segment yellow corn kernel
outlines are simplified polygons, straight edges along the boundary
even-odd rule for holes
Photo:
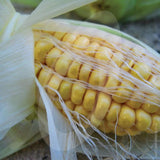
[[[112,131],[116,130],[114,129],[118,127],[117,126],[115,123],[107,121],[106,123],[107,127],[111,129]]]
[[[137,62],[133,67],[132,71],[131,69],[131,74],[135,77],[141,79],[145,78],[143,79],[147,80],[148,79],[151,73],[151,70],[149,66],[143,63],[139,62]]]
[[[53,102],[52,100],[53,105],[56,106],[57,109],[62,110],[62,108],[61,104],[58,100],[54,100]]]
[[[135,61],[131,60],[128,62],[126,61],[122,64],[121,69],[125,70],[127,72],[131,69],[134,64],[134,62]]]
[[[54,37],[55,38],[59,40],[61,40],[64,36],[66,33],[62,32],[55,32]]]
[[[75,61],[73,61],[69,68],[67,75],[67,77],[71,78],[78,79],[79,71],[81,64]]]
[[[160,115],[160,106],[159,109],[156,113],[156,114]]]
[[[63,40],[61,41],[67,42],[72,44],[77,38],[78,35],[77,34],[67,33],[63,38]]]
[[[114,52],[116,53],[113,53],[112,61],[116,64],[118,64],[116,65],[120,67],[124,60],[124,56],[119,52]]]
[[[125,129],[130,128],[134,125],[135,121],[135,111],[126,105],[122,105],[122,107],[119,115],[118,124],[120,127]]]
[[[114,90],[118,89],[116,87],[119,85],[120,81],[118,79],[119,75],[119,71],[118,70],[115,76],[112,75],[112,74],[109,76],[107,81],[105,85],[105,88],[112,88],[113,86]]]
[[[102,122],[103,121],[98,119],[95,117],[96,116],[92,114],[90,120],[92,124],[96,127],[100,126]]]
[[[136,97],[136,93],[133,93],[132,98],[131,96],[130,101],[129,99],[126,103],[128,106],[133,108],[136,109],[141,108],[139,107],[143,104],[141,102],[134,100]],[[133,100],[132,101],[132,99],[133,99]]]
[[[152,124],[150,128],[154,133],[156,133],[160,131],[160,116],[155,114],[156,115],[152,115]]]
[[[56,92],[54,92],[52,89],[49,89],[52,88],[56,90],[58,90],[59,87],[62,81],[62,79],[59,77],[58,76],[54,75],[51,77],[51,79],[49,80],[48,86],[49,86],[47,89],[47,91],[49,95],[54,96],[56,95]],[[51,87],[49,88],[49,87]]]
[[[138,130],[143,131],[147,130],[150,126],[152,121],[151,118],[151,116],[147,113],[141,109],[137,109],[139,110],[136,110],[136,125],[135,125]]]
[[[94,109],[96,98],[96,91],[89,89],[88,89],[85,94],[83,102],[83,107],[86,109],[84,110],[91,111]]]
[[[120,112],[121,106],[122,105],[112,101],[110,108],[108,111],[108,114],[106,116],[106,120],[110,121],[111,122],[115,122],[118,118]]]
[[[107,89],[113,91],[113,94],[115,90],[116,91],[119,83],[121,83],[114,77],[110,76],[107,81],[105,87]]]
[[[71,96],[71,99],[73,103],[78,105],[82,103],[83,97],[86,89],[83,87],[78,83],[77,84],[73,84]]]
[[[60,84],[59,92],[63,99],[66,100],[70,99],[71,95],[72,87],[72,83],[67,81],[62,81],[61,86]]]
[[[119,136],[123,136],[126,135],[126,131],[122,128],[119,127],[119,125],[118,127],[116,123],[111,122],[107,122],[107,125],[112,131],[113,132],[117,135]]]
[[[73,111],[75,107],[75,106],[70,100],[67,100],[66,102],[65,100],[65,104],[67,108]],[[67,116],[64,110],[62,110],[62,114],[67,117]],[[72,114],[72,113],[71,112],[71,114]]]
[[[35,34],[33,34],[35,43],[35,45],[37,41],[41,39],[44,33],[43,32],[34,30],[34,32],[33,33]]]
[[[132,89],[134,86],[132,82],[125,80],[124,80],[119,87],[121,88],[118,88],[116,93],[114,93],[116,94],[112,96],[113,100],[117,102],[118,103],[123,103],[127,101],[127,100],[130,96],[132,92]]]
[[[34,51],[34,56],[36,60],[42,63],[45,63],[46,54],[53,48],[53,44],[46,39],[43,39],[39,40],[36,44]]]
[[[99,45],[97,42],[93,42],[87,47],[86,54],[87,55],[93,57],[94,57],[95,54],[97,49],[98,49]]]
[[[85,115],[83,116],[87,117],[89,113],[84,109],[82,105],[78,105],[76,106],[74,111],[78,112],[80,114]]]
[[[75,48],[79,48],[80,49],[85,47],[89,45],[90,42],[88,38],[84,36],[81,36],[77,38],[74,43]]]
[[[37,77],[42,67],[40,63],[35,63],[34,67],[35,69],[35,74]]]
[[[79,75],[79,80],[81,80],[87,82],[90,74],[91,72],[91,66],[87,65],[88,64],[83,64],[80,70]]]
[[[132,108],[135,109],[141,108],[140,107],[142,103],[141,103],[137,101],[132,101],[130,100],[126,102],[126,106],[127,105]]]
[[[70,110],[74,110],[75,105],[69,100],[68,100],[66,101],[65,102],[65,103],[68,109],[69,108]]]
[[[139,130],[134,126],[128,129],[126,129],[127,134],[130,134],[128,135],[133,136],[138,135],[142,132]]]
[[[112,54],[112,50],[106,47],[99,47],[99,48],[96,53],[95,56],[96,59],[104,60],[107,61],[111,59],[113,52]]]
[[[152,75],[150,79],[149,78],[149,82],[151,82],[156,88],[160,89],[160,76],[156,75]]]
[[[96,107],[94,111],[94,113],[93,113],[96,118],[101,120],[102,119],[104,118],[110,106],[111,102],[111,97],[108,95],[103,93],[99,93],[97,101]]]
[[[52,75],[52,70],[46,67],[44,67],[40,72],[38,78],[39,81],[42,86],[48,85],[47,84],[50,79]]]
[[[143,110],[144,110],[149,113],[156,113],[159,109],[159,107],[155,105],[147,103],[144,103],[142,106]]]
[[[123,129],[117,126],[114,131],[113,129],[114,134],[115,133],[117,134],[115,135],[122,136],[126,135],[126,131]]]
[[[102,71],[98,70],[94,70],[94,72],[93,70],[89,78],[89,82],[91,85],[100,86],[104,86],[106,78],[106,74]]]
[[[54,68],[57,60],[59,59],[57,58],[60,58],[62,54],[62,51],[59,49],[55,47],[56,48],[51,49],[46,57],[46,63],[48,67],[50,67]]]
[[[109,127],[108,128],[107,121],[106,122],[105,120],[101,122],[99,128],[99,129],[105,133],[109,133],[113,130]]]
[[[64,76],[67,74],[70,63],[71,65],[72,60],[69,54],[65,53],[57,60],[57,61],[55,65],[55,71],[60,74]]]

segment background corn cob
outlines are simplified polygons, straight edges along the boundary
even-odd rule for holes
[[[85,35],[72,33],[60,32],[54,32],[34,31],[35,37],[35,73],[41,85],[45,87],[54,104],[61,110],[61,106],[54,101],[56,94],[51,88],[58,90],[69,109],[76,111],[88,118],[91,122],[95,126],[106,133],[112,132],[116,132],[117,135],[122,135],[129,134],[134,136],[142,132],[157,133],[160,129],[160,110],[158,105],[149,104],[145,96],[144,102],[134,101],[137,93],[132,91],[137,87],[134,83],[121,77],[122,72],[128,73],[135,78],[143,82],[144,84],[149,83],[153,87],[160,89],[160,80],[158,75],[154,73],[150,65],[137,61],[132,57],[133,59],[128,58],[123,52],[118,52],[116,48],[103,39],[96,37],[90,37]],[[116,69],[115,73],[113,69],[107,72],[109,74],[100,68],[96,68],[96,66],[103,62],[112,64]],[[129,48],[134,51],[131,53],[136,56],[143,56],[143,58],[150,58],[139,50],[138,53],[135,49]],[[49,39],[53,38],[60,46],[55,45]],[[84,56],[89,59],[85,61],[79,59]],[[159,62],[154,60],[153,61],[157,66]],[[76,54],[74,55],[70,54],[69,51]],[[118,73],[117,68],[121,68]],[[94,63],[90,62],[93,59]]]
[[[28,7],[32,7],[34,8],[42,1],[40,0],[33,0],[35,1],[31,0],[10,0],[14,3],[22,6]]]
[[[159,12],[160,5],[160,1],[158,0],[131,0],[133,1],[127,0],[99,0],[95,3],[93,3],[80,8],[63,16],[64,17],[76,19],[85,19],[102,23],[106,24],[113,23],[117,22],[117,20],[120,22],[133,21],[141,19],[147,16],[151,17],[154,16],[160,15],[160,10]],[[35,1],[27,0],[12,0],[13,3],[26,7],[35,7],[42,1],[40,0],[33,0]]]
[[[157,11],[158,12],[154,15],[159,15],[160,1],[154,0],[153,1],[149,0],[143,1],[145,0],[131,0],[133,1],[127,0],[122,0],[124,1],[118,0],[100,0],[95,3],[82,7],[76,10],[75,10],[74,14],[75,13],[80,16],[80,17],[89,19],[93,21],[95,21],[106,24],[107,23],[112,23],[117,22],[114,20],[117,20],[121,22],[132,21],[138,20],[150,15],[151,16],[153,12]]]

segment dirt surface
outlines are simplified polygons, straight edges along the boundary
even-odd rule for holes
[[[125,32],[131,35],[147,44],[151,47],[156,50],[160,53],[160,29],[159,31],[160,25],[160,16],[159,18],[155,18],[150,20],[146,20],[135,22],[130,23],[126,24],[120,26],[120,30]]]
[[[139,21],[140,22],[134,22],[121,25],[119,26],[120,30],[125,32],[144,42],[156,50],[160,53],[160,18],[155,18],[155,19]],[[38,142],[6,158],[3,160],[50,160],[50,156],[49,147],[42,140]],[[78,160],[86,160],[88,159],[81,155],[78,155]]]

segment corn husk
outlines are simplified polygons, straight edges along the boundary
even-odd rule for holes
[[[109,39],[107,37],[111,36],[110,43],[118,42],[127,46],[133,45],[134,47],[138,45],[138,48],[143,50],[146,54],[159,61],[160,58],[158,53],[143,43],[124,33],[114,29],[105,26],[84,22],[64,20],[53,20],[41,22],[43,20],[45,20],[61,14],[62,6],[61,8],[57,8],[60,2],[51,5],[49,1],[43,1],[37,9],[29,16],[21,16],[15,13],[13,17],[17,16],[17,20],[14,25],[8,25],[12,31],[8,33],[6,29],[6,24],[0,26],[4,26],[4,29],[1,33],[0,63],[4,71],[0,73],[1,77],[1,87],[5,92],[1,93],[2,100],[0,113],[3,113],[5,120],[1,119],[2,122],[0,128],[2,127],[0,146],[4,150],[0,150],[1,159],[2,158],[34,142],[39,138],[35,139],[35,137],[40,130],[42,138],[49,134],[49,142],[46,141],[50,147],[51,155],[52,159],[65,160],[70,159],[77,160],[76,151],[85,154],[90,160],[95,156],[99,159],[105,157],[115,159],[124,159],[132,157],[132,158],[157,159],[159,156],[159,134],[155,134],[151,135],[147,134],[143,134],[135,137],[128,136],[118,137],[112,134],[105,134],[91,124],[90,121],[83,116],[77,113],[73,113],[78,117],[78,122],[73,119],[71,113],[67,108],[60,94],[55,90],[58,96],[64,112],[66,113],[68,122],[54,105],[45,90],[34,76],[33,37],[31,29],[50,31],[66,31],[70,32],[74,31],[83,34],[95,36],[98,34],[101,38]],[[154,94],[154,98],[159,99],[159,92],[156,88],[152,89],[148,88],[144,88],[145,91],[149,91]],[[70,5],[77,6],[73,3],[64,5],[65,10],[63,12],[70,10]],[[37,120],[36,116],[28,118],[34,111],[36,109],[38,120],[38,130],[37,127]],[[8,1],[2,1],[2,6],[11,6]],[[27,133],[22,131],[30,128],[32,133],[27,136]],[[82,124],[82,122],[90,126],[87,130]],[[53,6],[58,9],[49,11]],[[11,135],[18,140],[12,141]],[[11,119],[13,115],[12,124],[8,123]],[[36,102],[37,99],[37,108],[33,106]],[[35,85],[36,85],[39,90],[35,91]],[[13,93],[17,93],[17,99],[15,99],[15,95]],[[5,113],[5,107],[9,109]],[[17,137],[25,137],[24,142],[22,138]],[[137,97],[136,101],[141,101]],[[23,133],[19,133],[19,128]],[[80,5],[83,1],[79,1]],[[57,43],[56,39],[53,43]],[[31,123],[32,120],[36,123]],[[82,4],[86,3],[84,0]],[[139,82],[138,80],[134,82]]]
[[[3,158],[8,155],[24,147],[39,131],[38,127],[35,127],[29,135],[25,131],[29,125],[29,121],[24,120],[29,116],[35,112],[35,88],[34,61],[33,53],[34,47],[33,35],[31,26],[36,23],[48,18],[50,18],[71,10],[71,9],[88,3],[92,1],[54,1],[47,0],[42,2],[34,12],[30,15],[21,15],[17,13],[12,5],[9,0],[1,0],[0,3],[0,60],[0,64],[2,72],[0,72],[1,81],[0,88],[0,109],[0,140],[1,144],[0,148],[4,148],[0,150],[0,158]],[[25,128],[22,133],[14,132],[19,125]],[[21,134],[22,137],[26,137],[24,140],[15,142],[12,140],[14,136],[16,141]],[[10,141],[10,136],[13,132],[13,136]],[[49,12],[43,12],[48,10],[52,10]],[[32,129],[32,122],[30,126]],[[56,8],[53,10],[54,6]]]

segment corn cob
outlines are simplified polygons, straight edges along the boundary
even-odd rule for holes
[[[42,86],[44,86],[49,96],[53,99],[56,95],[52,88],[58,91],[69,109],[76,111],[88,118],[94,126],[106,133],[114,132],[120,136],[128,134],[133,136],[139,134],[144,131],[150,133],[155,133],[160,131],[160,110],[158,105],[149,104],[147,101],[141,102],[133,100],[136,94],[132,89],[136,88],[135,84],[125,79],[120,80],[112,75],[107,75],[105,71],[95,68],[90,63],[86,63],[75,58],[65,50],[55,45],[45,37],[35,39],[35,50],[34,54],[35,58],[35,73]],[[151,67],[143,63],[132,59],[128,60],[122,52],[117,52],[114,46],[101,45],[106,41],[99,38],[91,37],[84,35],[72,33],[58,32],[48,32],[49,36],[54,38],[75,52],[77,56],[81,55],[81,50],[85,56],[95,59],[95,64],[98,64],[102,62],[109,63],[111,61],[121,69],[137,79],[143,81],[144,83],[148,82],[153,86],[160,90],[160,78],[155,74],[151,73]],[[110,94],[103,90],[101,91],[91,86],[97,86],[105,89],[114,87],[116,88],[114,94]],[[37,32],[39,31],[34,31],[35,36],[43,34],[45,31]],[[53,101],[53,102],[61,111],[61,106]],[[117,78],[120,74],[117,69]],[[135,52],[132,54],[139,54]],[[83,85],[87,83],[87,86]]]
[[[155,0],[149,1],[151,0],[146,1],[140,0],[139,1],[133,0],[132,1],[128,0],[122,0],[124,1],[118,0],[98,0],[97,2],[81,7],[72,12],[83,18],[86,18],[92,21],[99,22],[105,24],[114,23],[118,20],[120,22],[130,21],[134,21],[140,19],[142,19],[151,14],[159,10],[160,6],[160,1]],[[146,11],[144,13],[140,12],[142,9]],[[159,13],[158,13],[154,15],[159,15]]]
[[[139,1],[134,0],[130,1],[131,0],[97,0],[97,2],[81,7],[75,10],[70,13],[64,15],[64,17],[71,18],[75,18],[80,19],[78,18],[84,19],[85,18],[89,20],[105,24],[116,23],[117,21],[122,22],[129,21],[133,21],[137,20],[142,19],[151,14],[152,15],[151,17],[158,15],[159,15],[159,12],[154,12],[160,8],[160,1],[156,0],[145,0],[147,1],[141,0],[137,0]],[[29,0],[11,0],[13,3],[32,8],[37,6],[41,1],[42,0],[33,0],[35,1]],[[145,12],[140,12],[143,10]]]

